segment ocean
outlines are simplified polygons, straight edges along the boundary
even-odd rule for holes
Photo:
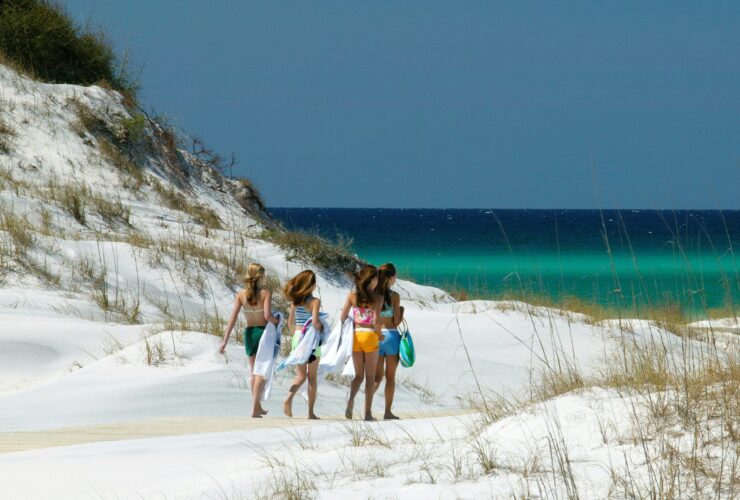
[[[740,211],[568,210],[412,209],[270,208],[272,215],[290,229],[317,233],[334,241],[338,236],[351,238],[353,251],[372,264],[395,263],[400,276],[425,284],[434,285],[468,297],[497,297],[525,293],[557,299],[569,296],[610,306],[647,305],[675,305],[694,310],[725,307],[740,299],[740,282],[735,253],[740,247]]]

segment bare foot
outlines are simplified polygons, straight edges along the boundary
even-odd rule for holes
[[[364,420],[368,422],[374,422],[378,420],[375,418],[370,414],[366,414]]]
[[[392,420],[399,419],[401,418],[397,416],[391,412],[386,412],[383,418],[386,420]]]
[[[288,400],[286,400],[283,405],[283,409],[286,416],[291,417],[292,417],[292,402]]]
[[[268,410],[263,409],[265,408],[260,407],[259,409],[259,413],[262,415],[266,415],[268,414]]]
[[[345,411],[345,415],[346,419],[350,419],[350,421],[353,417],[353,405],[352,405],[348,403],[347,407]]]
[[[320,420],[320,418],[314,414],[309,414],[308,419],[311,420]]]

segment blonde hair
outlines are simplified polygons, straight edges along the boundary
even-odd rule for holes
[[[313,271],[309,270],[304,270],[291,279],[285,286],[283,290],[285,297],[295,305],[302,305],[311,294],[313,288],[316,284],[316,277]]]
[[[246,273],[244,276],[244,280],[246,292],[246,300],[249,305],[257,305],[260,289],[259,287],[260,281],[265,275],[265,271],[264,267],[257,263],[250,263]]]

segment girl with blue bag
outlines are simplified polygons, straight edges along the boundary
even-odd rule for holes
[[[383,338],[379,346],[379,357],[375,377],[375,391],[379,389],[381,382],[385,377],[385,404],[384,419],[389,420],[400,418],[391,412],[395,389],[395,379],[400,357],[401,335],[397,327],[403,320],[403,308],[400,304],[400,295],[396,292],[392,291],[391,287],[396,283],[396,270],[391,262],[378,267],[378,285],[375,292],[383,298],[383,304],[380,315]]]

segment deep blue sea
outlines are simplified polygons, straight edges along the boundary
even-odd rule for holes
[[[351,237],[353,251],[373,264],[394,263],[402,276],[450,290],[464,291],[470,296],[493,296],[524,291],[556,298],[569,295],[610,305],[677,303],[693,309],[722,307],[740,300],[740,283],[735,254],[740,248],[740,211],[570,210],[483,210],[270,208],[270,212],[288,228],[317,233],[332,240],[341,235]]]

